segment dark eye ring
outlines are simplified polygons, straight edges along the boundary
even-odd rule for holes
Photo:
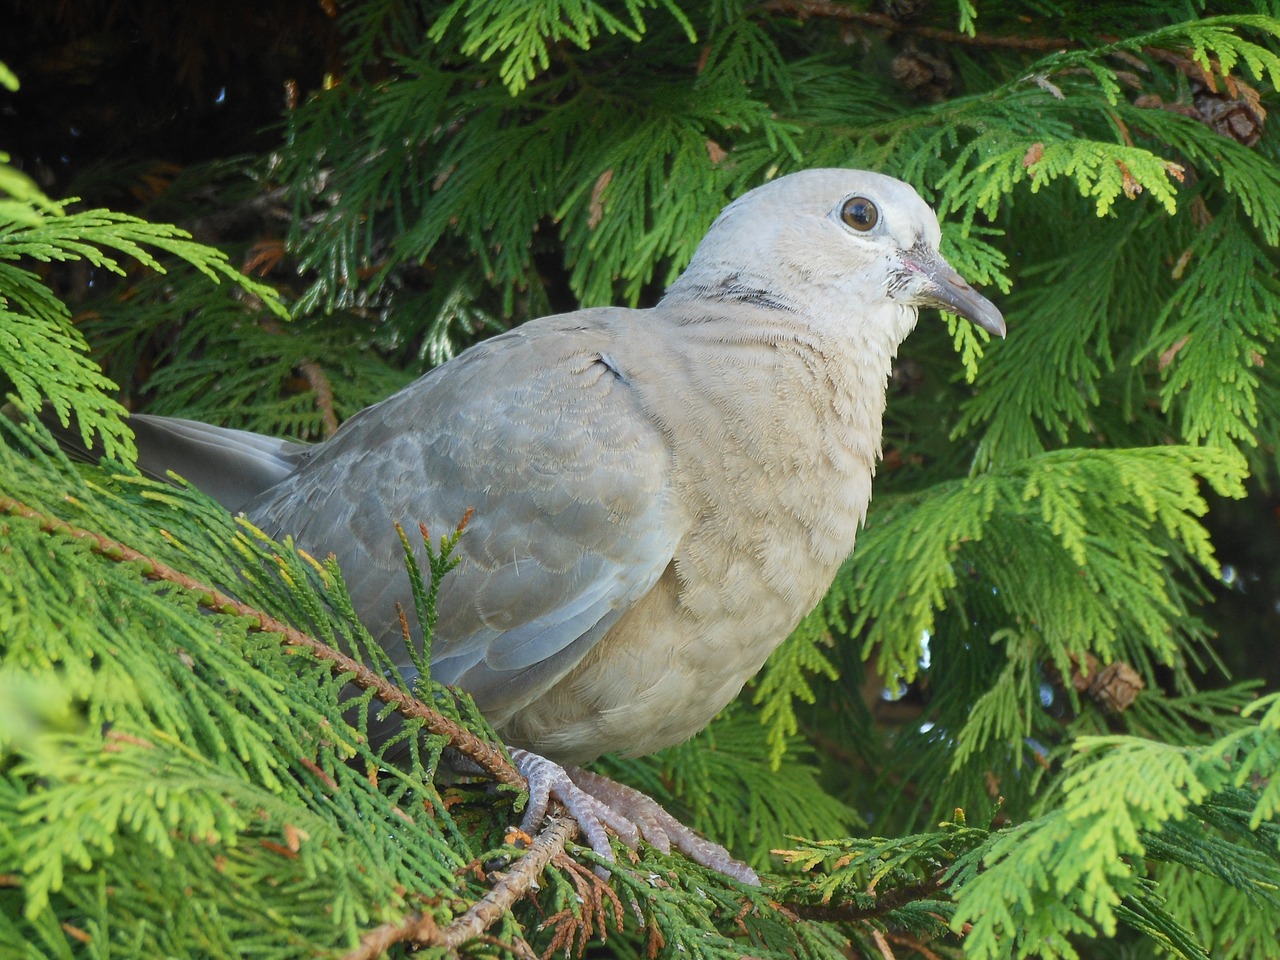
[[[841,208],[841,218],[850,227],[860,232],[865,232],[874,228],[879,220],[879,213],[875,203],[864,197],[855,196],[847,200]]]

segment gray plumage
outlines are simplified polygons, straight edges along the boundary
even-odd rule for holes
[[[458,547],[463,563],[443,583],[432,661],[436,678],[467,689],[508,742],[575,765],[612,749],[638,755],[683,740],[709,722],[821,597],[852,547],[869,501],[892,358],[923,305],[943,306],[1003,335],[1000,311],[966,285],[936,252],[940,233],[933,213],[908,185],[878,174],[814,169],[767,183],[725,208],[684,273],[653,309],[599,308],[536,320],[470,349],[387,400],[352,417],[331,440],[310,448],[187,422],[135,416],[145,467],[181,473],[276,536],[288,534],[313,554],[336,553],[360,615],[397,662],[408,666],[394,605],[413,606],[394,522],[411,531],[421,522],[436,536],[453,528],[470,507],[476,512]]]

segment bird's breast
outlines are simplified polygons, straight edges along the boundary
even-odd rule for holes
[[[645,398],[650,414],[662,427],[671,446],[673,493],[690,521],[671,565],[651,591],[631,607],[583,661],[549,695],[525,708],[503,732],[511,741],[570,762],[585,762],[607,749],[640,755],[689,738],[723,708],[823,595],[852,546],[867,507],[879,444],[888,357],[880,368],[843,364],[818,343],[792,339],[779,342],[739,342],[691,352],[671,362],[666,385]]]

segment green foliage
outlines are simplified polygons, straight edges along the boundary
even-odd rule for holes
[[[459,47],[462,54],[484,62],[501,55],[500,78],[512,95],[518,95],[539,73],[549,69],[551,48],[566,40],[585,52],[601,33],[616,34],[634,42],[641,39],[645,31],[642,10],[662,8],[682,26],[690,43],[696,40],[692,24],[678,6],[670,0],[624,0],[622,15],[616,15],[608,4],[579,0],[558,0],[552,3],[501,7],[472,0],[457,0],[439,15],[428,36],[438,43],[456,20],[460,22],[463,38]]]
[[[881,501],[853,556],[826,601],[826,616],[851,634],[864,634],[864,651],[877,650],[885,674],[914,678],[920,636],[935,631],[937,613],[961,596],[977,592],[971,582],[961,591],[961,575],[969,571],[995,585],[1010,621],[1037,632],[1054,662],[1064,666],[1069,656],[1089,648],[1107,656],[1142,656],[1142,647],[1166,661],[1173,655],[1172,640],[1186,614],[1168,570],[1195,562],[1216,574],[1216,564],[1199,518],[1207,509],[1198,483],[1201,477],[1222,495],[1240,494],[1241,464],[1230,452],[1211,447],[1163,447],[1132,450],[1067,450],[1042,454],[1010,467],[931,486],[921,493]],[[1142,637],[1135,649],[1119,650],[1126,637]]]
[[[63,203],[52,203],[31,183],[0,164],[0,190],[6,190],[13,199],[0,205],[0,370],[27,409],[38,409],[45,400],[65,427],[73,414],[88,447],[96,433],[107,456],[127,460],[133,457],[132,437],[122,422],[124,408],[109,395],[116,387],[87,355],[89,346],[71,321],[71,312],[34,271],[15,265],[17,261],[45,264],[79,261],[120,276],[126,276],[125,260],[162,273],[166,270],[148,246],[189,264],[214,283],[227,279],[279,317],[288,316],[274,289],[251,280],[230,267],[223,252],[192,241],[188,232],[169,225],[151,223],[129,215],[100,209],[66,214]]]
[[[1238,768],[1237,734],[1194,750],[1128,737],[1081,737],[1060,787],[1061,798],[1051,813],[993,837],[979,850],[983,869],[976,871],[977,856],[957,868],[959,889],[952,929],[968,924],[967,953],[975,957],[1036,956],[1076,958],[1079,954],[1065,933],[1100,931],[1113,936],[1121,919],[1131,920],[1134,909],[1144,912],[1163,945],[1177,956],[1206,956],[1203,950],[1141,881],[1153,862],[1161,861],[1206,873],[1271,917],[1271,937],[1259,937],[1256,948],[1270,952],[1274,943],[1274,918],[1280,906],[1280,868],[1274,855],[1280,832],[1273,821],[1263,833],[1256,832],[1257,792],[1239,788],[1250,780],[1249,762]],[[1247,735],[1272,739],[1273,732],[1258,724]],[[1182,824],[1193,815],[1210,829],[1186,829]],[[1185,901],[1181,909],[1198,910]]]
[[[373,332],[353,330],[328,318],[307,324],[265,322],[245,304],[229,298],[213,300],[188,271],[178,267],[162,276],[144,277],[132,285],[128,300],[102,304],[79,325],[111,357],[107,371],[124,390],[153,397],[148,410],[274,434],[284,434],[302,439],[323,439],[329,416],[341,421],[409,383],[413,376],[386,361],[382,344]],[[158,351],[162,361],[152,369],[149,360]]]
[[[759,722],[766,726],[771,765],[776,769],[785,755],[792,737],[799,731],[799,719],[793,706],[796,699],[812,705],[816,700],[811,681],[812,674],[834,681],[840,675],[821,647],[831,645],[831,637],[823,617],[817,611],[803,620],[779,649],[772,654],[764,670],[754,685],[753,704],[763,705]]]
[[[766,721],[754,710],[730,708],[715,724],[685,743],[637,760],[611,758],[601,764],[613,775],[655,795],[667,795],[689,824],[729,846],[761,869],[769,867],[771,850],[787,835],[817,835],[825,832],[853,830],[862,821],[857,812],[822,789],[810,747],[793,736],[767,754],[760,750],[760,724]],[[718,801],[727,795],[740,799],[730,806]]]
[[[653,757],[601,762],[767,873],[755,891],[647,847],[598,878],[583,847],[549,863],[527,896],[495,910],[486,937],[426,952],[793,957],[1280,957],[1280,708],[1272,636],[1235,612],[1262,592],[1221,533],[1222,499],[1250,496],[1258,541],[1273,539],[1280,399],[1272,345],[1280,336],[1279,9],[1275,3],[1031,2],[841,4],[658,0],[359,0],[293,41],[316,55],[278,127],[232,149],[210,134],[207,161],[169,172],[144,136],[124,158],[76,144],[77,180],[43,164],[61,151],[16,137],[0,160],[0,375],[20,406],[72,417],[109,457],[98,467],[69,465],[36,428],[0,422],[0,495],[27,505],[0,516],[0,956],[338,956],[417,916],[443,930],[520,867],[504,829],[519,816],[520,794],[437,779],[445,744],[261,627],[268,616],[382,671],[386,659],[356,620],[336,565],[271,542],[188,488],[159,485],[130,473],[126,407],[312,439],[478,339],[536,315],[595,303],[652,304],[727,200],[763,180],[807,166],[865,166],[908,179],[942,215],[945,257],[1000,304],[1011,332],[998,343],[953,318],[922,317],[891,383],[882,468],[866,527],[831,590],[740,699],[700,736]],[[425,682],[417,695],[466,731],[493,736],[473,705]],[[65,128],[120,114],[119,96],[79,82]],[[0,73],[2,89],[26,95],[66,56],[60,47]],[[194,65],[228,44],[201,24],[180,59]],[[431,631],[438,574],[407,613]],[[431,570],[445,574],[452,541],[433,531]],[[1240,664],[1268,680],[1223,678],[1222,662]],[[398,731],[377,751],[367,743],[371,723]],[[279,97],[260,77],[254,100]],[[154,579],[157,563],[187,579]]]
[[[38,931],[58,930],[59,918],[85,931],[101,951],[123,930],[132,950],[155,955],[184,951],[197,941],[208,955],[241,956],[247,942],[269,943],[275,936],[254,926],[265,910],[293,931],[289,955],[311,955],[317,945],[355,937],[371,922],[387,916],[401,886],[416,877],[449,886],[457,862],[440,823],[425,815],[408,824],[396,804],[407,780],[418,798],[435,796],[426,770],[406,771],[379,783],[372,775],[377,760],[343,719],[338,700],[341,681],[250,628],[244,616],[203,612],[194,604],[200,592],[145,580],[138,564],[114,562],[91,553],[86,543],[51,536],[28,518],[5,517],[0,598],[3,685],[31,707],[6,713],[0,737],[0,783],[6,828],[0,832],[0,860],[21,875],[21,887],[0,891],[11,932],[5,943],[39,951],[53,948]],[[234,584],[240,596],[261,601],[273,613],[351,643],[362,629],[352,621],[335,619],[319,598],[333,593],[314,569],[295,562],[280,566],[275,547],[234,526],[218,507],[193,492],[164,487],[118,472],[84,480],[7,426],[2,458],[6,492],[39,511],[121,537],[209,586]],[[153,525],[158,512],[167,516],[163,529]]]
[[[97,549],[16,512],[0,519],[6,550],[0,552],[0,692],[0,860],[20,883],[0,890],[6,942],[31,951],[62,950],[67,922],[99,948],[178,954],[195,942],[206,955],[240,956],[247,943],[276,956],[309,956],[334,944],[355,945],[366,928],[422,909],[418,894],[446,890],[453,898],[432,908],[441,926],[487,888],[462,868],[497,853],[504,826],[516,816],[509,801],[462,794],[463,806],[446,805],[432,779],[443,741],[409,739],[412,723],[373,753],[366,734],[377,705],[343,699],[344,680],[255,627],[241,609],[211,610],[207,597],[214,588],[277,620],[301,626],[326,643],[379,665],[380,652],[355,618],[337,569],[272,543],[192,490],[168,487],[117,469],[76,468],[54,453],[38,428],[1,423],[0,466],[10,496],[40,517],[62,520],[141,551],[144,561],[124,563],[114,545]],[[856,816],[820,791],[814,766],[792,750],[776,775],[756,750],[758,718],[748,715],[631,772],[675,808],[688,803],[702,826],[734,840],[760,863],[787,832],[853,826]],[[616,872],[619,892],[646,904],[638,937],[687,946],[697,956],[736,956],[741,889],[698,871],[655,896],[646,876],[688,866],[649,849],[634,872]],[[759,890],[747,927],[772,957],[794,948],[797,935]],[[437,686],[419,693],[459,722],[493,736],[480,717]],[[576,884],[570,871],[546,879],[549,914]],[[183,573],[190,583],[149,582],[144,571],[159,563]],[[749,798],[746,817],[708,801],[727,790]],[[447,573],[456,533],[442,539],[431,557],[433,571]],[[434,593],[419,595],[419,622],[434,620]],[[391,764],[383,756],[408,744],[410,757]],[[103,900],[103,886],[123,892]]]

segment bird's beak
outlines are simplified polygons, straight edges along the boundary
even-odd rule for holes
[[[972,288],[952,267],[935,252],[917,246],[905,254],[903,262],[908,271],[919,274],[924,282],[915,295],[917,305],[937,307],[965,318],[993,335],[1003,338],[1006,334],[1006,326],[1002,313],[992,302]]]

